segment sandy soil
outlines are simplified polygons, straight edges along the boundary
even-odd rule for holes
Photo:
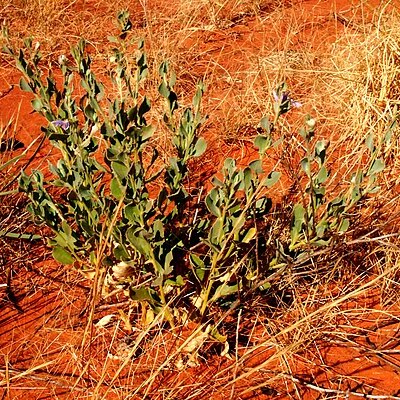
[[[363,393],[373,398],[400,398],[400,384],[399,305],[393,300],[387,319],[378,312],[382,304],[381,293],[365,291],[362,297],[337,305],[337,319],[320,327],[326,333],[314,343],[311,335],[305,350],[293,349],[293,356],[285,367],[272,360],[281,349],[281,343],[275,348],[262,348],[251,354],[243,343],[238,351],[244,358],[237,371],[228,358],[218,356],[219,350],[212,349],[200,359],[199,365],[180,371],[176,364],[161,366],[168,354],[191,332],[193,327],[185,327],[177,340],[165,331],[155,335],[151,342],[147,338],[143,342],[144,353],[136,352],[131,361],[126,362],[130,342],[137,339],[140,332],[140,310],[135,310],[137,317],[133,332],[129,332],[120,320],[105,327],[87,327],[89,282],[72,269],[62,268],[52,261],[47,248],[39,243],[7,244],[0,242],[2,257],[12,268],[12,295],[0,288],[0,398],[5,399],[129,399],[165,399],[172,387],[177,394],[174,399],[310,399],[357,399],[352,393]],[[290,48],[292,55],[305,54],[304,49],[317,49],[322,56],[345,30],[357,29],[357,14],[348,14],[353,2],[345,0],[321,1],[321,0],[286,2],[278,20],[273,19],[277,3],[272,1],[258,17],[245,13],[232,21],[227,10],[226,26],[197,28],[180,43],[181,50],[199,54],[197,59],[190,59],[184,69],[191,79],[183,79],[182,87],[191,87],[193,78],[205,76],[213,69],[213,77],[205,98],[205,108],[210,116],[204,131],[210,147],[196,168],[197,179],[206,179],[218,171],[224,156],[231,156],[244,164],[254,157],[251,141],[263,110],[254,105],[254,113],[245,117],[241,112],[241,100],[236,95],[244,83],[242,79],[251,61],[262,54],[274,69],[270,48],[276,52],[281,40],[289,40],[289,44],[281,42],[282,48]],[[0,124],[6,125],[10,118],[15,118],[16,138],[27,146],[39,136],[42,119],[31,111],[30,96],[18,88],[19,74],[7,63],[0,63]],[[243,328],[243,341],[252,332],[252,346],[265,342],[269,334],[265,326],[269,321],[265,319],[257,326]],[[57,153],[45,142],[30,164],[30,168],[43,166]],[[109,12],[96,7],[96,1],[87,1],[75,6],[77,11],[90,15]],[[307,95],[307,85],[288,75],[294,95],[304,99]],[[160,370],[147,393],[145,387],[130,397],[139,385],[146,380],[157,366]],[[110,313],[118,313],[116,309],[104,303],[95,308],[95,321]],[[164,7],[154,1],[147,6],[166,18],[173,8],[170,3]],[[313,107],[305,101],[305,108],[288,116],[295,122]],[[290,179],[282,179],[278,192],[285,193],[289,190]],[[297,20],[298,31],[289,33],[285,31],[293,19]],[[341,341],[331,339],[334,330],[346,332]],[[236,375],[241,377],[234,386],[225,386],[227,376],[233,379]],[[276,378],[269,387],[257,388],[275,373]],[[245,380],[245,372],[255,365],[261,367]],[[293,340],[290,330],[283,337],[282,342]],[[311,59],[308,65],[318,66],[319,59]],[[291,374],[276,374],[277,370],[290,370]],[[117,379],[112,379],[119,367],[121,372]],[[144,16],[137,14],[137,26]],[[82,336],[88,338],[82,349]],[[0,278],[5,283],[6,274],[1,273]],[[106,378],[98,385],[99,376]],[[267,78],[261,74],[257,77],[261,80]]]

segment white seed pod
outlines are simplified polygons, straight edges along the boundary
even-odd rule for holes
[[[117,280],[126,278],[132,276],[134,271],[134,268],[130,265],[123,261],[113,266],[112,269],[113,275]]]
[[[313,129],[315,127],[316,121],[314,118],[311,118],[307,120],[306,123],[307,124],[309,128]]]
[[[97,327],[104,327],[110,323],[115,316],[115,314],[111,314],[104,316],[94,324]]]

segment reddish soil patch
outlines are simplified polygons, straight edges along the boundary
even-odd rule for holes
[[[327,330],[323,338],[304,340],[304,351],[296,347],[292,360],[283,366],[283,358],[273,359],[280,347],[259,351],[249,356],[245,345],[237,352],[244,357],[239,366],[218,355],[221,349],[210,351],[210,355],[200,358],[200,365],[180,371],[174,362],[163,365],[168,356],[192,329],[184,328],[178,341],[170,333],[162,331],[154,337],[143,339],[143,351],[133,352],[133,361],[126,362],[126,356],[117,354],[121,343],[137,340],[142,330],[140,310],[134,310],[134,333],[128,335],[121,320],[106,328],[87,326],[89,284],[74,271],[63,268],[52,261],[42,245],[22,244],[23,249],[14,247],[1,267],[9,266],[13,270],[12,287],[14,297],[2,290],[0,326],[0,386],[4,399],[81,399],[85,398],[112,399],[198,399],[207,397],[211,399],[299,399],[358,398],[352,393],[399,398],[400,381],[399,308],[394,306],[384,319],[377,311],[381,300],[375,291],[363,315],[345,315],[346,320],[338,318],[335,325],[319,327]],[[322,55],[344,30],[357,29],[358,18],[368,18],[368,14],[360,15],[352,11],[352,2],[345,0],[327,1],[271,2],[256,17],[249,11],[238,14],[228,8],[224,10],[223,25],[212,29],[208,26],[193,30],[181,44],[181,51],[199,55],[188,60],[182,69],[189,78],[182,77],[181,90],[192,89],[195,80],[213,75],[205,99],[205,110],[210,117],[203,131],[209,145],[208,151],[195,168],[196,179],[205,180],[218,171],[225,157],[234,157],[241,166],[256,158],[257,154],[252,145],[258,122],[268,111],[255,105],[250,116],[241,115],[244,104],[252,98],[239,99],[236,95],[243,88],[246,69],[253,57],[269,56],[280,48],[287,53],[317,48]],[[15,136],[27,146],[39,136],[43,120],[31,111],[30,96],[18,88],[19,77],[9,64],[2,63],[0,73],[0,125],[6,125],[12,117],[15,121]],[[56,154],[47,141],[35,155],[29,167],[45,167],[48,160]],[[307,95],[307,85],[288,73],[286,74],[294,96],[301,98]],[[149,11],[167,18],[174,4],[149,3]],[[269,347],[268,319],[262,319],[259,341],[253,339],[252,345],[263,343]],[[118,314],[117,309],[100,303],[94,314],[95,321],[110,313]],[[286,118],[297,127],[304,113],[313,109],[307,103],[301,111],[295,111]],[[85,2],[79,10],[89,14],[107,12],[93,2]],[[277,187],[280,196],[288,192],[292,181],[287,174]],[[135,27],[142,30],[143,9],[136,17]],[[260,85],[269,83],[267,75],[260,72],[257,78]],[[159,372],[150,383],[140,388],[158,367]],[[271,157],[271,167],[278,163],[281,153]],[[351,309],[365,308],[366,304],[351,304]],[[300,158],[299,151],[293,150],[289,157]],[[297,31],[289,31],[292,21],[296,21]],[[114,373],[120,368],[122,373],[114,380]],[[339,342],[340,331],[347,332]],[[288,347],[293,336],[287,335]],[[316,58],[310,65],[319,66]],[[87,335],[83,348],[81,339]],[[367,2],[372,8],[377,2]],[[27,158],[34,154],[34,146]],[[0,246],[5,245],[0,237]],[[262,385],[268,379],[270,384]]]

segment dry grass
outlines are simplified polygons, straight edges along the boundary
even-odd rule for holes
[[[387,324],[389,330],[383,335],[397,340],[399,324],[398,295],[400,242],[397,236],[399,223],[399,131],[396,127],[390,146],[381,149],[388,167],[381,183],[381,190],[375,198],[368,200],[356,226],[339,249],[331,249],[306,265],[297,265],[282,278],[273,282],[276,292],[275,299],[258,297],[249,300],[227,318],[222,329],[229,335],[231,360],[219,356],[222,349],[215,342],[198,340],[202,327],[181,322],[175,333],[169,332],[157,317],[147,325],[143,323],[143,310],[136,304],[124,304],[118,308],[110,304],[87,304],[88,282],[74,271],[58,269],[53,263],[31,255],[46,252],[42,246],[0,240],[8,258],[1,265],[19,272],[12,281],[24,314],[10,308],[2,317],[0,328],[5,332],[0,371],[0,387],[4,388],[4,399],[22,398],[25,393],[56,398],[131,399],[249,399],[253,395],[302,399],[308,393],[320,393],[322,398],[343,398],[350,391],[367,393],[370,383],[357,376],[343,376],[325,363],[326,345],[345,346],[360,358],[373,353],[384,365],[399,370],[398,361],[389,358],[384,347],[374,346],[372,337]],[[197,79],[204,79],[208,87],[204,111],[210,115],[204,131],[218,134],[212,149],[218,156],[235,143],[243,150],[254,135],[259,119],[269,113],[271,105],[270,92],[277,82],[288,80],[294,96],[304,107],[281,126],[288,140],[285,144],[287,168],[297,172],[296,160],[303,154],[295,132],[305,111],[317,116],[319,136],[331,140],[332,187],[340,186],[365,159],[365,138],[371,133],[381,139],[394,116],[394,107],[399,104],[400,64],[400,14],[389,2],[377,8],[372,16],[370,8],[359,5],[346,12],[345,26],[329,10],[314,20],[306,9],[295,12],[278,1],[213,0],[160,2],[57,1],[53,0],[18,1],[0,0],[0,11],[18,40],[29,34],[41,43],[47,60],[54,60],[82,35],[88,39],[101,74],[107,71],[108,59],[106,35],[112,29],[115,10],[129,6],[138,37],[145,37],[148,56],[152,66],[167,58],[177,72],[181,104],[188,104]],[[330,45],[327,37],[304,44],[299,38],[311,29],[322,33],[334,26],[342,35]],[[197,343],[199,367],[184,365],[191,361],[183,349]],[[106,314],[116,314],[110,325],[97,327],[93,324]],[[157,91],[156,75],[149,78],[148,90],[155,96]],[[10,222],[6,215],[11,209],[11,199],[7,211],[1,211],[2,224]],[[369,395],[390,395],[381,388]],[[160,135],[160,147],[167,150],[166,140]],[[252,27],[243,33],[239,28],[242,23]],[[275,162],[284,164],[278,151]],[[3,62],[1,66],[5,72],[10,65]],[[112,301],[125,301],[117,294]],[[130,315],[130,325],[124,316]]]

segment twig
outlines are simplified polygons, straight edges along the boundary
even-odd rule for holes
[[[14,89],[14,85],[10,85],[8,89],[5,90],[0,92],[0,99],[1,99],[7,95]]]
[[[41,148],[46,138],[46,134],[45,136],[44,134],[39,144],[32,155],[21,169],[21,170],[25,170],[35,158],[37,154]],[[21,174],[18,174],[5,186],[1,189],[1,191],[5,191],[8,188],[16,181],[17,181],[20,175]],[[29,147],[25,151],[29,149],[30,147],[37,139],[35,139]]]
[[[10,377],[7,377],[7,379],[0,381],[0,387],[4,386],[9,384],[10,381],[16,379],[21,378],[28,375],[29,376],[34,372],[38,370],[40,370],[50,365],[54,364],[54,361],[49,361],[34,367],[30,369],[22,371],[19,371],[15,369],[10,368],[4,369],[0,369],[0,372],[4,372],[7,376],[11,373],[15,373],[18,374]]]
[[[100,311],[102,310],[106,310],[112,308],[118,308],[118,309],[122,307],[130,304],[131,302],[131,300],[126,300],[128,301],[124,301],[116,303],[110,304],[100,305],[96,307],[96,310]]]
[[[306,381],[286,373],[282,375],[290,379],[294,382],[302,385],[310,389],[323,393],[335,394],[341,398],[349,398],[349,396],[353,396],[362,398],[366,399],[377,400],[400,400],[400,397],[391,395],[376,395],[357,392],[350,390],[345,391],[345,390],[326,388]]]
[[[8,368],[4,369],[0,368],[0,372],[5,374],[7,382],[3,381],[0,382],[0,387],[1,387],[7,384],[9,385],[9,380],[19,378],[26,375],[30,375],[27,378],[38,381],[43,381],[47,383],[61,388],[68,389],[72,389],[73,387],[72,385],[68,385],[63,383],[61,383],[55,380],[51,380],[47,377],[41,377],[34,375],[29,374],[29,371],[25,371],[19,370],[12,368]],[[83,391],[87,389],[83,387],[78,387],[73,389],[76,390]],[[37,371],[40,373],[44,373],[49,376],[49,374],[42,371]],[[11,373],[16,374],[18,375],[9,377]],[[13,386],[14,390],[17,387]]]

